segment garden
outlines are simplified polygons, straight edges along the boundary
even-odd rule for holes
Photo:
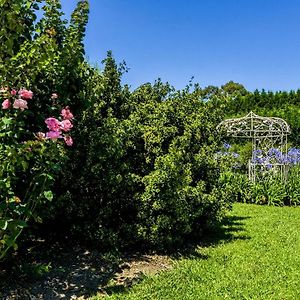
[[[118,63],[110,50],[99,68],[94,66],[85,59],[84,39],[89,15],[88,0],[79,0],[69,22],[65,21],[60,0],[0,0],[0,224],[0,299],[250,299],[296,299],[300,298],[298,273],[300,262],[299,210],[300,202],[300,90],[287,92],[248,91],[242,84],[231,81],[219,87],[189,83],[179,90],[159,79],[152,83],[145,83],[133,89],[122,82],[122,77],[128,70],[125,63]]]

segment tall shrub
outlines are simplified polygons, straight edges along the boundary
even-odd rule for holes
[[[66,191],[59,202],[63,207],[62,211],[68,213],[59,217],[73,233],[88,242],[107,247],[119,247],[132,245],[141,241],[149,246],[162,247],[182,243],[186,237],[203,231],[205,227],[216,223],[228,205],[227,193],[217,190],[218,175],[216,171],[216,163],[213,157],[218,141],[218,135],[215,128],[222,117],[214,104],[202,101],[198,90],[191,92],[187,89],[183,91],[177,92],[167,84],[157,81],[154,85],[146,84],[131,93],[126,86],[122,88],[120,79],[121,73],[109,52],[103,73],[98,75],[95,69],[94,78],[99,81],[93,84],[94,95],[99,95],[92,107],[87,109],[79,126],[78,141],[70,167],[65,174]]]

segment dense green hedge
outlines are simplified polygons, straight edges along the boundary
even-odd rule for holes
[[[63,191],[59,202],[61,214],[57,216],[63,224],[63,228],[70,228],[72,233],[90,243],[99,244],[105,247],[134,245],[141,241],[145,245],[162,248],[182,244],[187,237],[201,234],[206,227],[216,225],[230,204],[230,194],[217,188],[219,175],[216,161],[214,157],[219,141],[219,136],[215,128],[222,118],[221,111],[211,103],[206,103],[199,98],[198,91],[190,92],[188,88],[182,91],[176,91],[167,84],[157,81],[154,85],[146,84],[131,92],[120,84],[121,73],[109,52],[102,76],[95,75],[99,81],[92,87],[99,98],[92,100],[93,105],[86,110],[78,124],[76,144],[65,173]]]

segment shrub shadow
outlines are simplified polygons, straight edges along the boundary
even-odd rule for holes
[[[245,220],[252,217],[246,216],[226,216],[218,227],[208,233],[200,244],[203,246],[215,246],[221,243],[226,243],[231,242],[237,240],[249,240],[250,238],[246,233],[244,226],[245,224]]]
[[[215,247],[220,244],[228,243],[232,242],[236,240],[248,240],[251,238],[246,233],[244,225],[245,225],[245,220],[252,217],[246,216],[226,216],[219,225],[207,231],[204,236],[199,239],[194,239],[189,242],[184,248],[177,249],[174,251],[168,253],[171,257],[175,259],[186,258],[191,258],[208,259],[209,257],[205,254],[198,252],[199,247],[203,248],[208,247]]]
[[[82,297],[81,299],[85,299],[101,291],[114,276],[116,272],[120,271],[119,262],[119,258],[111,256],[107,258],[95,250],[89,251],[82,247],[78,246],[68,247],[62,246],[58,245],[39,245],[26,257],[14,262],[9,262],[0,266],[1,270],[0,275],[0,299],[18,299],[22,300],[33,299],[56,300],[57,299],[75,299]],[[51,248],[45,249],[47,247]]]

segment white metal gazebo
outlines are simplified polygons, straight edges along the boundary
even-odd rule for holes
[[[217,127],[220,130],[224,130],[226,135],[229,137],[251,139],[252,141],[252,157],[249,161],[248,166],[249,178],[251,181],[255,181],[257,176],[256,172],[258,168],[262,168],[265,167],[264,162],[258,160],[257,157],[258,152],[262,155],[266,155],[271,149],[278,150],[278,153],[287,152],[287,137],[290,133],[290,127],[285,120],[275,117],[262,117],[251,112],[244,117],[223,120]],[[272,165],[276,167],[275,169],[280,171],[282,178],[285,178],[286,174],[286,164],[283,158]]]

